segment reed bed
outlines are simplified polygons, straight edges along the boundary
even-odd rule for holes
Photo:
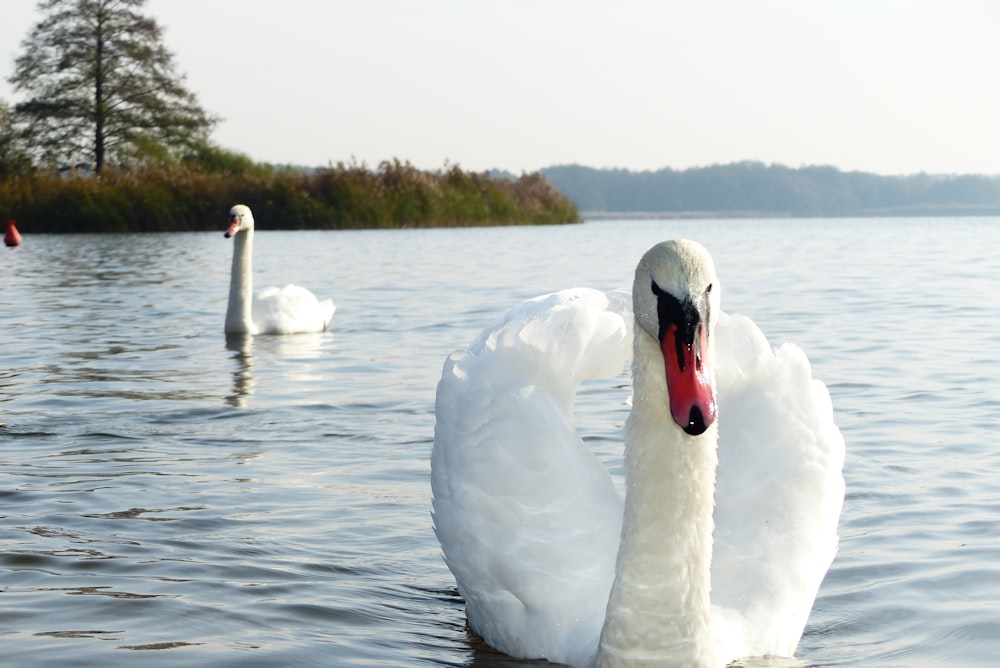
[[[493,178],[487,174],[466,172],[454,165],[435,172],[420,170],[405,162],[394,160],[381,162],[375,170],[364,165],[340,163],[312,170],[251,165],[237,172],[195,169],[181,165],[156,166],[135,170],[105,168],[99,176],[87,173],[54,174],[37,172],[0,179],[0,218],[15,218],[23,232],[54,233],[187,231],[217,229],[232,204],[246,203],[269,229],[337,229],[579,223],[579,214],[573,203],[556,191],[540,173],[525,174],[515,179]]]

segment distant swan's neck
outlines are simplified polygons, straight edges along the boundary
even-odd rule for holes
[[[657,342],[639,327],[635,328],[633,367],[633,407],[626,426],[625,466],[626,496],[622,535],[617,560],[616,572],[596,660],[596,666],[716,666],[712,639],[710,593],[715,475],[717,463],[717,424],[698,437],[689,436],[676,426],[670,414],[662,356]]]
[[[252,253],[253,229],[239,231],[233,238],[234,248],[232,263],[230,289],[225,328],[226,334],[256,334],[256,328],[252,319]]]

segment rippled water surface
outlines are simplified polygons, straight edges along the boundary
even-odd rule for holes
[[[0,522],[0,640],[7,665],[64,665],[532,665],[497,656],[468,633],[461,601],[430,529],[428,480],[435,387],[444,357],[518,300],[570,286],[628,287],[637,257],[655,241],[680,235],[701,240],[715,255],[726,311],[752,316],[775,344],[789,339],[803,346],[829,387],[848,449],[841,549],[822,589],[797,655],[806,665],[873,666],[994,665],[1000,652],[1000,368],[1000,317],[1000,219],[953,219],[593,222],[567,227],[328,232],[257,232],[254,269],[258,286],[296,282],[337,303],[333,332],[227,341],[222,333],[231,247],[219,231],[193,234],[41,236],[22,223],[23,247],[0,252]],[[580,399],[581,428],[613,455],[622,414],[587,413],[616,389],[611,382],[585,389]]]

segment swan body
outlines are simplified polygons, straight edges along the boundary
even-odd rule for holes
[[[286,334],[322,331],[328,329],[335,307],[330,299],[319,301],[311,291],[291,283],[281,288],[268,287],[253,295],[252,272],[252,251],[254,228],[254,220],[250,208],[239,203],[230,209],[230,225],[224,236],[234,238],[234,250],[232,263],[230,291],[225,326],[226,334]]]
[[[774,351],[750,319],[724,314],[719,306],[720,289],[709,254],[694,242],[676,241],[656,245],[639,262],[632,294],[573,288],[517,305],[466,349],[447,358],[437,392],[435,436],[431,462],[434,527],[465,604],[470,625],[492,646],[515,657],[546,659],[575,666],[721,666],[737,658],[768,655],[793,656],[821,582],[837,550],[837,525],[844,494],[844,446],[825,385],[813,379],[807,358],[789,343]],[[607,470],[575,432],[573,400],[582,380],[619,374],[631,357],[633,404],[625,424],[625,497],[622,501]]]

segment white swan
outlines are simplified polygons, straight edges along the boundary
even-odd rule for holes
[[[471,346],[448,357],[437,392],[435,438],[431,460],[434,528],[465,603],[469,623],[491,646],[519,658],[542,658],[575,666],[719,666],[741,657],[794,654],[819,587],[837,549],[837,525],[844,494],[844,445],[825,385],[814,379],[802,350],[787,344],[775,352],[749,319],[724,315],[719,306],[719,287],[710,255],[696,242],[674,241],[656,245],[639,261],[633,286],[634,322],[626,293],[575,289],[540,297],[515,307]],[[582,442],[573,425],[573,400],[581,380],[620,373],[633,342],[633,401],[625,428],[625,499],[623,504],[605,467]]]
[[[238,204],[230,209],[230,225],[225,233],[225,238],[234,237],[234,250],[232,263],[230,289],[225,325],[225,334],[286,334],[323,331],[327,328],[336,308],[330,299],[320,301],[307,289],[291,284],[282,288],[268,287],[253,295],[252,272],[252,251],[254,228],[254,219],[249,206]]]

